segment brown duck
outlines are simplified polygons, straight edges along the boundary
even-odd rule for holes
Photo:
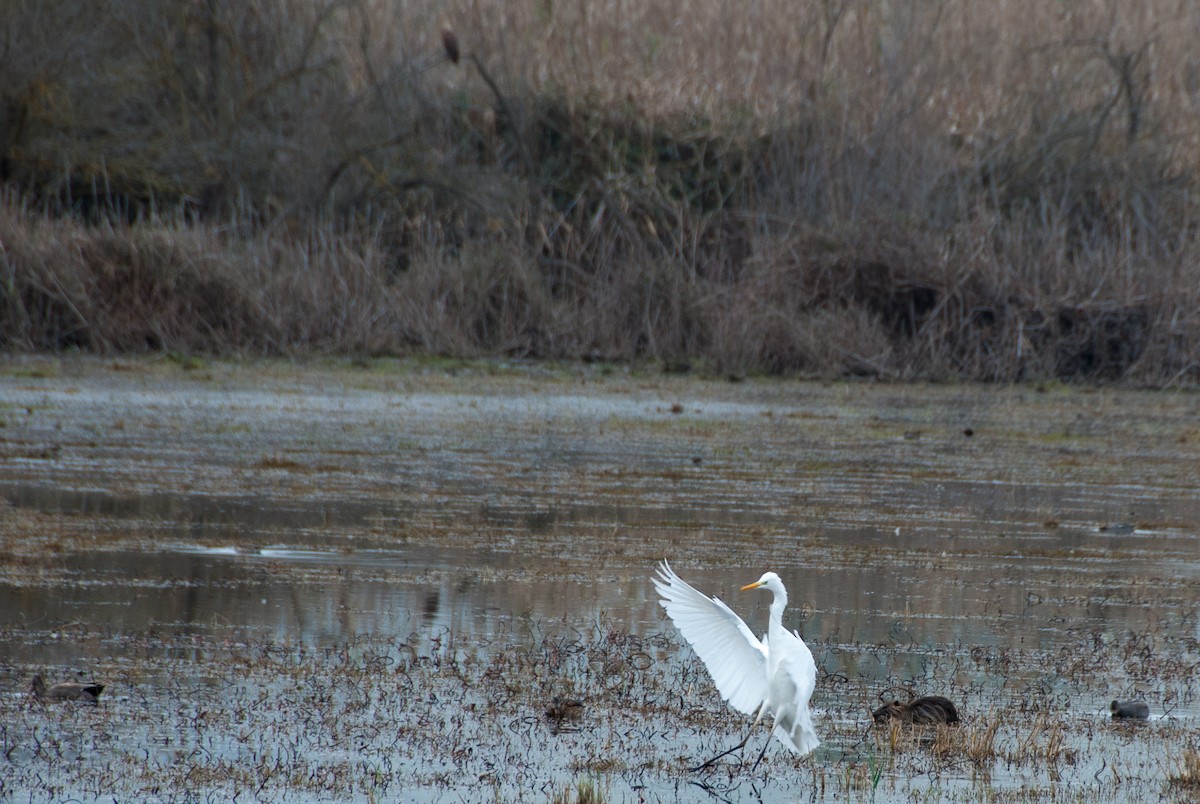
[[[559,721],[566,719],[577,719],[581,717],[584,709],[584,705],[582,701],[577,699],[568,699],[555,696],[551,702],[551,706],[545,710],[545,714],[548,719]]]
[[[960,721],[955,705],[943,696],[923,696],[902,704],[899,700],[894,700],[873,711],[872,716],[876,724],[883,724],[893,719],[906,723],[922,725],[939,724],[955,724]]]
[[[104,688],[104,684],[73,682],[60,682],[48,687],[39,673],[33,677],[30,690],[32,695],[40,701],[76,701],[95,702]]]

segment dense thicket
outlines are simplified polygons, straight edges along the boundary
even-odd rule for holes
[[[390,4],[375,0],[195,0],[188,3],[11,0],[0,9],[0,342],[6,349],[189,350],[217,353],[430,352],[624,360],[650,356],[733,374],[758,371],[1004,380],[1039,377],[1192,382],[1200,365],[1195,191],[1200,141],[1200,12],[1166,2],[1049,7],[1029,0],[888,4],[834,0],[808,3],[560,2]],[[460,59],[451,62],[441,39],[444,24],[453,28]]]

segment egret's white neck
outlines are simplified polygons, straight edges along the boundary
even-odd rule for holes
[[[787,605],[788,599],[787,593],[785,589],[773,590],[773,601],[770,607],[771,623],[782,622],[782,616]]]

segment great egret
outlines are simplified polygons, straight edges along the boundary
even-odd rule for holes
[[[1144,720],[1149,718],[1149,707],[1147,703],[1143,701],[1121,701],[1113,700],[1110,707],[1113,718],[1137,719]]]
[[[921,725],[938,724],[955,724],[960,721],[954,703],[942,696],[923,696],[902,704],[899,700],[894,700],[883,705],[872,713],[875,724],[883,724],[893,719],[903,722]]]
[[[756,582],[743,586],[742,590],[761,588],[772,592],[768,632],[761,642],[743,621],[720,599],[706,596],[681,579],[663,559],[653,583],[661,597],[660,603],[678,629],[704,663],[724,700],[743,715],[758,712],[750,731],[740,744],[693,769],[700,770],[726,755],[744,747],[763,716],[769,712],[773,719],[772,735],[796,755],[806,756],[820,744],[809,711],[809,701],[815,689],[816,667],[811,652],[797,633],[783,628],[782,617],[787,601],[787,592],[779,576],[768,571]],[[755,765],[763,758],[769,739]]]
[[[104,688],[102,684],[71,682],[63,682],[47,687],[43,677],[39,674],[33,677],[30,690],[32,695],[39,700],[47,701],[56,701],[77,700],[89,702],[95,702]]]

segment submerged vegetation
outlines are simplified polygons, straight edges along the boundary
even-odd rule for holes
[[[0,7],[0,183],[0,345],[9,350],[161,351],[258,354],[314,353],[490,355],[622,360],[648,357],[736,376],[751,372],[908,377],[1121,379],[1147,383],[1194,382],[1200,372],[1197,201],[1200,71],[1193,46],[1197,11],[1165,2],[1069,8],[1016,0],[897,6],[838,0],[805,4],[769,0],[750,7],[653,1],[628,9],[585,3],[383,3],[376,0],[276,0],[109,4],[101,14],[66,0],[16,1]],[[443,24],[454,31],[453,62],[441,42]]]

